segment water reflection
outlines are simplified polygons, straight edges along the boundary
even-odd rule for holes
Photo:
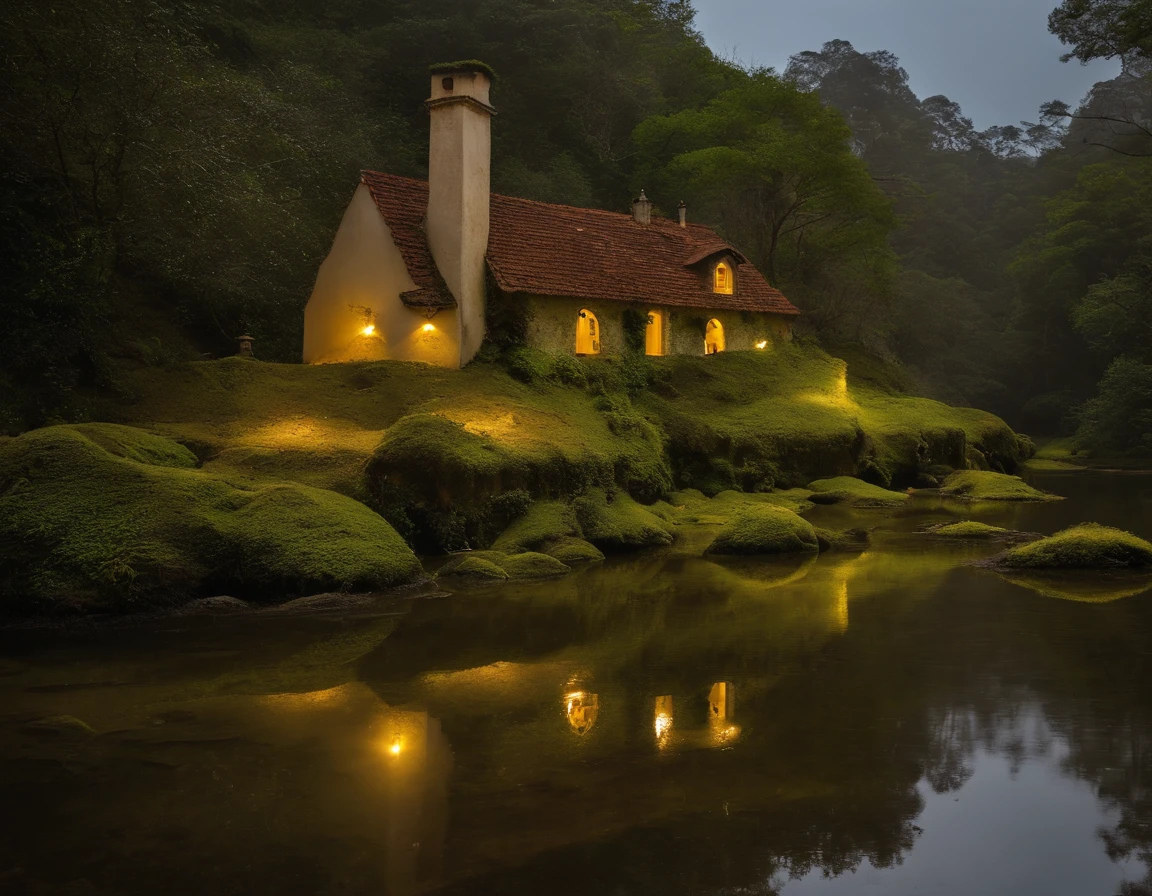
[[[599,714],[599,694],[588,694],[582,691],[575,691],[565,695],[566,715],[568,723],[573,731],[579,735],[584,735],[594,726]]]
[[[673,553],[616,560],[553,583],[462,588],[452,599],[404,603],[405,617],[167,623],[147,631],[1,636],[0,801],[0,891],[102,894],[344,892],[386,894],[688,894],[953,891],[1009,894],[1042,877],[1045,894],[1148,893],[1152,842],[1152,600],[1138,594],[1105,605],[1057,601],[962,564],[984,549],[923,542],[907,534],[924,516],[875,534],[868,552],[792,562],[710,561]],[[49,720],[75,715],[96,733]],[[1110,521],[1081,507],[1076,515]]]

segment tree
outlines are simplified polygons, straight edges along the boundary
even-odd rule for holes
[[[1049,30],[1071,49],[1062,59],[1079,59],[1083,64],[1096,59],[1135,56],[1152,58],[1152,0],[1066,0],[1049,15]]]
[[[895,221],[889,204],[849,145],[850,132],[839,113],[821,104],[818,98],[773,75],[757,72],[744,86],[725,92],[703,108],[649,118],[635,130],[643,182],[667,208],[683,197],[697,216],[716,225],[760,266],[772,282],[812,286],[835,266],[852,265],[857,283],[880,287],[893,262],[886,238]]]

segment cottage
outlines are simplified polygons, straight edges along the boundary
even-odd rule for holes
[[[305,310],[304,360],[308,363],[393,359],[460,367],[472,360],[489,326],[515,326],[526,344],[550,351],[590,355],[617,353],[630,346],[658,355],[766,349],[775,341],[788,340],[798,311],[742,254],[707,227],[689,223],[682,204],[677,221],[652,217],[652,204],[642,192],[627,214],[537,202],[490,193],[490,77],[481,65],[457,64],[434,69],[429,109],[431,130],[428,182],[365,170],[342,221]]]

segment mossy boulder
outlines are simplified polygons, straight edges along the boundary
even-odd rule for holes
[[[467,556],[456,560],[450,561],[436,573],[438,578],[456,577],[471,577],[483,579],[494,579],[501,580],[509,578],[509,574],[497,563],[493,560],[482,556]]]
[[[1093,523],[1085,523],[1064,530],[1052,536],[1010,550],[989,561],[989,565],[1011,569],[1152,569],[1152,543],[1126,531]]]
[[[745,508],[724,526],[706,550],[707,554],[747,555],[787,554],[817,552],[819,548],[819,541],[812,525],[798,515],[787,509],[768,504]]]
[[[457,577],[471,577],[483,579],[529,579],[554,577],[568,574],[572,570],[558,559],[539,552],[524,552],[513,554],[493,550],[489,551],[477,551],[455,556],[442,566],[437,573],[438,578]]]
[[[536,552],[526,552],[507,556],[501,564],[510,577],[516,579],[557,577],[565,575],[571,571],[570,567],[555,557]]]
[[[548,555],[569,566],[574,564],[604,561],[605,554],[589,542],[581,538],[562,538],[546,545],[543,549]]]
[[[945,480],[940,493],[946,496],[970,500],[1030,502],[1060,501],[1062,497],[1033,488],[1019,477],[983,470],[964,470],[955,472]]]
[[[808,500],[822,504],[845,503],[861,507],[880,507],[897,506],[907,501],[909,497],[906,493],[892,491],[852,477],[836,477],[812,482],[806,487],[812,493]]]
[[[534,502],[526,512],[511,524],[497,539],[492,549],[510,553],[533,550],[548,542],[566,538],[579,538],[581,533],[574,509],[569,502],[557,500]]]
[[[668,545],[674,540],[663,520],[622,492],[609,493],[602,489],[591,489],[572,503],[583,537],[598,547],[612,549],[630,549],[644,547]]]
[[[225,591],[246,597],[281,597],[286,594],[347,589],[375,590],[410,581],[422,572],[418,559],[385,520],[357,501],[325,490],[284,483],[244,488],[191,467],[195,459],[177,443],[125,427],[57,426],[29,432],[0,446],[0,597],[8,603],[61,604],[105,608],[178,603],[192,597]]]

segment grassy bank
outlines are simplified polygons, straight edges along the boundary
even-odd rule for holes
[[[292,481],[342,492],[380,510],[405,537],[424,550],[489,544],[533,499],[570,499],[593,490],[620,491],[648,504],[674,489],[764,491],[836,476],[860,477],[885,488],[915,484],[925,471],[968,467],[1013,470],[1031,448],[995,415],[901,395],[879,377],[855,379],[845,363],[813,347],[786,344],[765,352],[651,359],[573,359],[520,350],[502,361],[478,362],[459,372],[392,361],[310,367],[229,360],[126,371],[123,394],[100,404],[101,418],[165,434],[191,447],[207,472],[245,482]]]

